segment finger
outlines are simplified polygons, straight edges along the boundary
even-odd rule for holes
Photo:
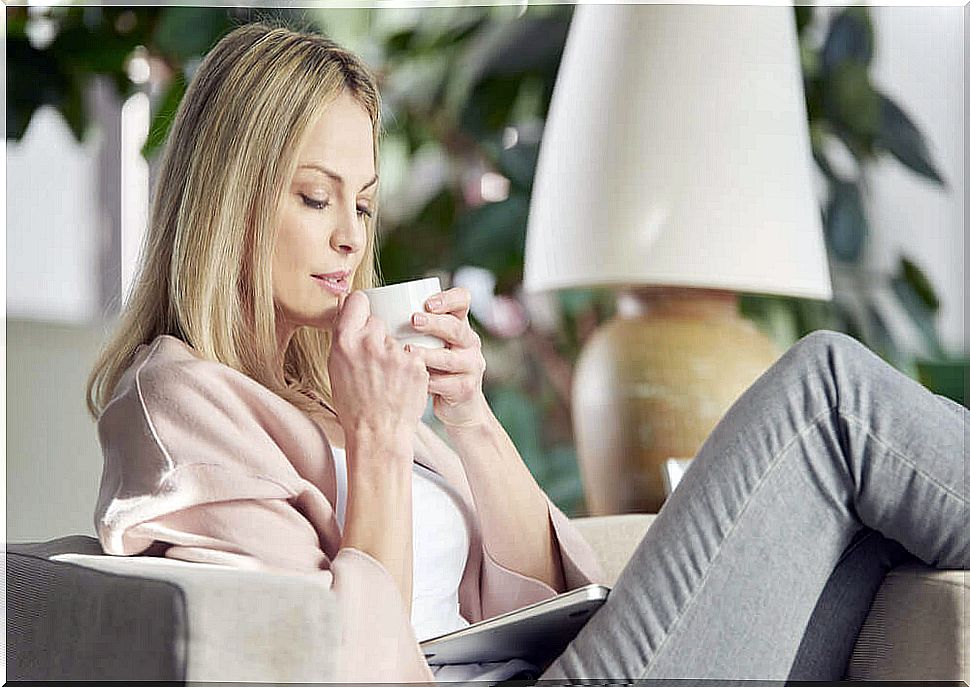
[[[385,335],[384,342],[385,348],[390,352],[398,352],[403,350],[403,348],[398,340],[394,337],[389,335]]]
[[[369,315],[361,331],[364,339],[373,346],[373,350],[380,350],[387,347],[387,342],[392,338],[388,336],[386,328],[382,320],[373,315]]]
[[[429,392],[440,396],[448,401],[455,401],[467,397],[472,390],[472,388],[475,383],[472,377],[462,374],[435,373],[429,376]]]
[[[443,348],[435,349],[418,346],[412,346],[413,354],[419,356],[422,360],[426,367],[439,371],[450,372],[467,372],[467,366],[458,353],[452,350]]]
[[[370,305],[366,295],[360,290],[349,293],[344,300],[338,317],[337,328],[339,330],[355,331],[361,329],[366,323],[370,314]]]
[[[409,344],[405,344],[403,347],[404,354],[411,359],[416,360],[420,363],[421,368],[427,373],[428,370],[423,358],[423,354],[427,349],[422,346]]]
[[[441,338],[451,345],[466,348],[475,346],[477,338],[466,320],[461,320],[451,314],[444,314],[438,315],[430,314],[425,316],[428,320],[423,324],[419,324],[412,316],[412,326],[415,330]]]
[[[435,294],[425,301],[425,307],[429,312],[438,313],[450,313],[459,319],[465,319],[470,309],[471,295],[470,291],[463,287],[454,287],[445,291]],[[439,300],[440,304],[436,306],[431,304],[435,300]]]

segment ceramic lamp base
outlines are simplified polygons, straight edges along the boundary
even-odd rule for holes
[[[693,458],[714,426],[746,388],[782,354],[772,340],[739,314],[735,292],[703,289],[643,288],[620,293],[616,317],[599,328],[589,339],[578,359],[573,382],[573,419],[579,464],[584,484],[589,516],[636,512],[657,513],[665,500],[663,465],[669,458]]]

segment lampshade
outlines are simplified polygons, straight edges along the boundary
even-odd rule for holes
[[[812,187],[812,166],[793,8],[780,6],[624,5],[583,5],[575,9],[541,144],[528,222],[523,287],[526,293],[573,287],[658,285],[699,287],[831,299],[831,285],[818,205]]]

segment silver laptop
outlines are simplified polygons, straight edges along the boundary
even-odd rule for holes
[[[420,646],[429,664],[439,665],[499,661],[522,658],[544,670],[565,648],[589,619],[605,603],[611,587],[592,583],[550,598],[421,642]]]

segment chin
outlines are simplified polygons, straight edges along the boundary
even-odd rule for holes
[[[338,304],[336,299],[321,313],[315,317],[312,325],[316,328],[330,330],[335,327],[338,315],[337,306]]]

